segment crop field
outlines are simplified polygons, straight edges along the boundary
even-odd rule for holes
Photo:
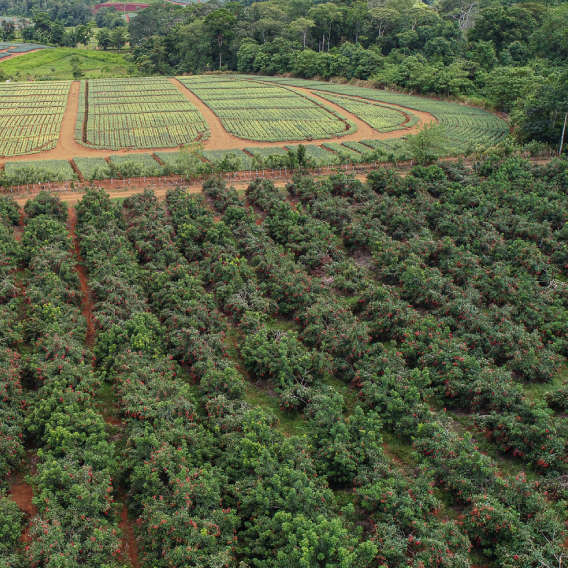
[[[62,119],[66,108],[70,82],[54,82],[50,83],[0,84],[0,156],[9,157],[49,150],[56,146]]]
[[[227,131],[243,139],[271,142],[327,138],[340,135],[348,130],[345,118],[334,115],[315,102],[294,92],[278,86],[248,81],[229,79],[194,80],[193,78],[178,78],[182,83],[211,108],[220,119]]]
[[[67,160],[34,160],[23,162],[6,162],[4,172],[8,177],[10,184],[24,183],[28,184],[61,181],[67,181],[76,180],[77,176],[70,164]]]
[[[233,158],[240,161],[240,165],[237,169],[237,171],[250,169],[254,167],[254,160],[250,155],[239,149],[232,150],[219,150],[203,151],[202,158],[215,166],[219,164],[224,158]],[[158,152],[154,153],[162,162],[170,168],[173,173],[177,174],[181,174],[179,159],[180,154],[177,152]]]
[[[311,144],[304,145],[306,153],[306,157],[317,167],[336,165],[340,163],[339,157],[333,153],[319,146]],[[287,144],[286,148],[297,152],[298,145]]]
[[[509,126],[504,120],[484,110],[453,103],[443,102],[421,97],[345,85],[329,84],[313,81],[272,77],[262,77],[262,82],[308,88],[318,92],[324,92],[351,97],[359,97],[380,103],[395,104],[413,110],[431,113],[442,124],[446,127],[446,136],[456,150],[460,149],[469,141],[484,141],[496,143],[509,133]]]
[[[167,79],[161,78],[136,79],[90,80],[87,87],[88,93],[85,112],[86,118],[85,138],[80,137],[77,141],[89,147],[114,150],[125,149],[167,148],[189,143],[198,139],[207,137],[208,127],[202,116],[192,103],[177,90]]]
[[[301,142],[305,145],[312,164],[330,165],[347,161],[374,161],[372,153],[360,145],[383,151],[386,159],[410,159],[412,151],[404,141],[407,131],[426,119],[422,113],[428,113],[444,126],[448,155],[455,155],[479,145],[496,143],[508,133],[509,125],[497,116],[480,109],[413,96],[353,86],[273,77],[249,78],[223,75],[184,77],[171,81],[163,77],[87,80],[75,84],[68,104],[70,82],[43,82],[0,85],[0,157],[15,157],[26,154],[48,152],[56,148],[61,133],[65,133],[61,145],[52,155],[54,159],[73,159],[82,152],[66,150],[71,144],[77,143],[88,150],[109,150],[96,156],[107,159],[113,151],[134,149],[159,151],[168,148],[178,148],[195,140],[203,144],[205,160],[216,164],[233,153],[241,160],[240,167],[226,160],[222,167],[237,167],[244,170],[259,167],[276,168],[286,166],[286,143]],[[156,160],[146,161],[145,167],[134,157],[128,159],[139,164],[132,171],[156,171]],[[174,174],[181,169],[174,151],[163,160]],[[74,114],[72,106],[78,95],[75,124],[69,124]],[[67,103],[70,111],[62,125]],[[267,143],[255,148],[254,141]],[[212,120],[215,136],[210,137]],[[231,134],[243,139],[241,144]],[[177,81],[189,89],[190,95]],[[197,103],[194,95],[205,104]],[[221,129],[217,116],[226,130]]]
[[[322,92],[316,93],[323,98],[340,106],[346,110],[356,115],[379,132],[389,132],[406,128],[403,123],[407,119],[402,112],[391,107],[386,106],[355,98],[332,95]]]
[[[394,155],[399,160],[409,159],[408,158],[407,150],[405,149],[404,140],[400,139],[374,140],[365,139],[361,141],[361,144],[376,150],[382,151],[384,153],[385,157],[389,155]]]
[[[121,176],[126,178],[136,176],[159,176],[164,174],[164,168],[149,154],[132,154],[128,155],[111,155],[110,158],[111,163],[116,167]]]
[[[20,43],[0,42],[0,60],[15,54],[21,54],[26,53],[37,50],[46,49],[54,49],[50,47],[44,45],[29,43]],[[8,19],[3,17],[0,21],[5,21]]]
[[[0,489],[3,553],[11,566],[119,567],[126,542],[137,549],[140,567],[262,567],[269,568],[485,567],[530,568],[557,566],[566,549],[566,481],[568,474],[568,231],[567,160],[535,165],[516,157],[487,161],[478,173],[460,163],[415,167],[403,176],[384,167],[370,171],[364,181],[339,172],[326,179],[297,174],[283,189],[264,179],[251,180],[243,195],[218,177],[210,178],[199,195],[182,186],[168,191],[162,200],[150,189],[115,202],[103,189],[88,188],[72,210],[55,194],[44,191],[20,207],[14,199],[0,195]],[[23,515],[14,498],[18,489],[40,504],[35,515]],[[136,531],[122,521],[126,513]]]
[[[87,180],[101,180],[110,178],[112,174],[111,167],[104,158],[98,157],[74,157],[73,161],[83,176]]]
[[[342,161],[357,163],[361,163],[363,160],[363,154],[356,150],[350,148],[338,143],[331,142],[327,143],[323,143],[322,147],[332,151]],[[369,149],[369,153],[373,151]]]

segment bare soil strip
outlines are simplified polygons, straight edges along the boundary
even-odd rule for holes
[[[121,519],[119,526],[123,531],[123,535],[120,556],[124,562],[127,556],[133,568],[139,568],[138,549],[134,533],[129,519],[128,518],[128,514],[126,502],[126,496],[123,491],[120,491],[119,501],[122,501],[123,505],[121,512]]]
[[[30,532],[31,524],[32,526],[31,520],[38,512],[37,508],[32,502],[34,495],[32,486],[26,482],[20,479],[18,479],[16,483],[10,488],[9,493],[10,498],[14,501],[23,513],[25,513],[30,522],[25,527],[19,539],[20,542],[24,544],[31,542]]]

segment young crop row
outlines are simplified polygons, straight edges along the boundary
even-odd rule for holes
[[[86,121],[85,140],[82,136],[77,140],[92,147],[116,150],[127,148],[163,148],[174,147],[191,142],[209,133],[207,124],[194,105],[183,96],[166,78],[154,78],[150,80],[94,80],[88,82],[88,103],[82,118]]]
[[[306,152],[306,156],[315,167],[322,167],[340,164],[340,158],[333,153],[319,146],[311,144],[306,144],[304,147]],[[295,151],[297,151],[299,145],[286,144],[286,148]],[[345,146],[348,143],[344,143]]]
[[[365,160],[366,154],[363,154],[356,150],[346,145],[342,145],[337,143],[325,143],[321,146],[333,152],[338,157],[340,161],[352,163],[360,163],[364,161],[368,161],[370,160]],[[370,155],[373,151],[368,147],[365,152]]]
[[[305,97],[281,87],[248,81],[226,81],[206,83],[194,82],[192,78],[180,78],[179,80],[215,112],[221,120],[226,130],[242,138],[260,141],[279,141],[324,138],[343,134],[347,132],[345,118],[337,116]],[[216,106],[219,100],[223,101],[221,107]],[[266,106],[268,102],[272,102],[271,107]],[[259,99],[263,103],[257,106]]]
[[[181,152],[156,152],[155,154],[165,167],[148,154],[131,154],[110,156],[110,163],[102,157],[77,157],[72,159],[74,164],[85,180],[99,180],[117,178],[163,176],[171,173],[179,175],[185,173],[184,164]],[[227,172],[290,167],[296,167],[289,161],[288,150],[297,151],[299,145],[288,145],[284,148],[277,147],[263,148],[249,147],[245,149],[203,151],[204,166],[208,163]],[[306,167],[320,167],[336,165],[343,163],[356,163],[373,162],[377,160],[377,155],[372,152],[377,149],[386,156],[393,155],[398,159],[406,159],[402,149],[389,145],[384,141],[365,141],[365,144],[353,142],[323,144],[323,147],[308,144],[304,146],[306,154]],[[4,187],[52,182],[76,181],[78,177],[76,172],[67,160],[35,160],[24,162],[6,162],[1,182]],[[205,168],[203,173],[211,172]]]
[[[0,156],[8,157],[38,152],[54,148],[59,137],[59,132],[68,97],[70,82],[53,82],[48,86],[42,85],[38,86],[32,85],[24,87],[8,84],[0,85]],[[40,123],[35,117],[39,116],[43,117]]]
[[[277,96],[264,97],[260,94],[257,96],[249,95],[246,100],[242,101],[242,109],[252,112],[256,111],[258,116],[259,111],[264,114],[265,110],[274,110],[275,106],[279,109],[294,109],[299,112],[303,109],[314,109],[312,101],[306,98],[297,97],[288,93],[284,92]],[[208,98],[208,105],[214,112],[231,111],[235,111],[235,105],[232,97],[215,99],[213,98]],[[278,101],[276,106],[274,102],[275,98]]]
[[[5,177],[4,182],[6,186],[11,186],[21,184],[35,184],[39,183],[77,180],[78,177],[67,160],[35,160],[26,162],[6,162],[4,171]]]
[[[78,111],[76,120],[75,131],[75,140],[83,140],[83,132],[85,119],[86,99],[86,81],[81,81],[80,84],[78,104]]]
[[[385,106],[351,98],[331,95],[321,92],[317,92],[318,96],[336,104],[360,118],[379,132],[388,132],[403,129],[402,125],[405,121],[405,117],[400,110],[396,110],[392,107]]]

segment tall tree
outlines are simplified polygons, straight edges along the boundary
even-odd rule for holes
[[[127,31],[124,27],[118,27],[111,31],[110,35],[113,46],[117,48],[120,52],[121,48],[131,39]]]
[[[337,6],[329,2],[324,4],[319,4],[313,7],[309,12],[310,18],[317,22],[323,31],[322,41],[320,47],[320,51],[325,51],[325,37],[327,33],[327,49],[329,53],[331,34],[334,24],[340,21],[341,13]]]
[[[306,48],[306,41],[309,30],[315,27],[314,21],[308,18],[302,17],[290,23],[291,24],[287,27],[292,37],[293,36],[301,35],[303,39],[303,47]]]
[[[222,53],[223,45],[229,42],[234,35],[234,27],[236,23],[236,19],[230,11],[226,9],[220,9],[212,12],[205,17],[205,26],[209,33],[217,42],[219,49],[219,70],[222,66]]]

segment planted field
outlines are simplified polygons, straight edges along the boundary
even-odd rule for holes
[[[133,154],[129,155],[114,155],[110,156],[110,165],[116,168],[121,177],[125,178],[137,176],[159,176],[164,175],[164,168],[149,154]]]
[[[54,49],[44,45],[29,43],[20,43],[0,42],[0,60],[4,58],[9,57],[15,54],[22,54],[27,53],[33,51],[44,49]],[[6,18],[2,18],[0,21],[6,21]]]
[[[274,142],[293,140],[303,140],[327,138],[340,135],[349,130],[349,126],[343,117],[338,117],[313,101],[294,92],[281,87],[256,82],[222,78],[211,78],[207,80],[188,78],[178,78],[181,82],[214,111],[227,131],[243,139]]]
[[[76,180],[78,177],[67,160],[33,160],[35,161],[17,162],[6,162],[4,172],[7,180],[10,185],[15,185],[16,183],[25,184],[43,183],[48,182]]]
[[[387,132],[404,129],[405,127],[406,116],[401,111],[394,108],[351,97],[345,97],[322,92],[316,93],[323,98],[340,106],[363,120],[379,132]]]
[[[361,144],[382,152],[385,157],[391,155],[400,160],[408,159],[408,151],[405,147],[404,139],[387,139],[385,140],[362,140]],[[350,145],[347,142],[346,145]]]
[[[240,161],[240,170],[247,170],[255,167],[253,158],[241,150],[207,150],[203,153],[203,157],[215,165],[222,161],[225,157],[234,158]]]
[[[87,85],[88,95],[84,116],[86,120],[85,135],[76,140],[89,147],[114,150],[125,149],[146,149],[176,147],[207,136],[208,127],[202,116],[192,103],[185,98],[166,78],[146,78],[140,79],[90,80]]]
[[[331,142],[322,144],[323,147],[333,152],[337,156],[341,163],[360,163],[365,160],[363,160],[363,154],[358,151],[345,146],[341,144]]]
[[[505,137],[509,132],[509,126],[504,120],[482,109],[420,97],[367,88],[310,81],[273,77],[262,77],[262,81],[271,83],[312,89],[318,93],[323,92],[350,97],[359,97],[377,102],[398,105],[410,109],[430,113],[442,124],[446,127],[446,136],[455,150],[459,151],[469,142],[480,143],[484,141],[495,143]]]
[[[63,116],[66,108],[70,82],[53,82],[51,83],[0,84],[0,156],[8,157],[40,152],[52,149],[56,146]]]
[[[80,151],[60,153],[72,144],[69,132],[74,130],[74,140],[86,148],[112,151],[98,156],[105,159],[113,151],[136,149],[156,150],[179,147],[193,141],[204,141],[205,160],[221,166],[223,170],[284,167],[287,163],[285,142],[296,141],[312,147],[307,150],[312,164],[331,165],[337,162],[376,160],[360,144],[382,150],[387,158],[410,159],[412,150],[402,139],[408,130],[422,121],[438,120],[445,128],[448,156],[462,153],[469,147],[495,143],[505,136],[510,127],[500,118],[480,109],[373,89],[285,78],[262,78],[262,81],[224,76],[198,76],[179,79],[193,94],[167,79],[154,77],[133,79],[83,80],[78,87],[77,118],[74,125],[65,122],[61,147],[52,157],[72,160]],[[0,158],[53,150],[58,141],[69,92],[69,82],[43,82],[0,85]],[[177,162],[178,155],[174,152],[164,158],[170,172],[189,171],[187,166]],[[131,171],[155,171],[156,165],[147,161],[143,168],[141,162]],[[75,84],[66,121],[72,116]],[[209,140],[210,128],[207,121],[211,122],[215,135]],[[225,159],[233,153],[240,163]],[[268,142],[260,147],[254,146],[254,141]],[[236,141],[229,133],[241,137],[243,142]],[[209,108],[196,101],[193,95],[201,99]],[[344,145],[339,143],[338,137],[349,142]],[[318,145],[309,143],[318,138]]]
[[[151,190],[114,202],[102,189],[87,189],[74,210],[46,191],[24,204],[21,241],[14,230],[23,213],[13,200],[0,196],[0,488],[3,533],[2,552],[12,566],[120,566],[124,559],[130,520],[137,528],[127,545],[140,553],[130,565],[161,568],[183,567],[344,568],[505,566],[509,568],[561,567],[566,548],[566,479],[568,475],[568,333],[568,193],[566,160],[533,166],[517,157],[487,162],[478,174],[460,163],[411,169],[403,176],[383,168],[370,171],[365,182],[341,173],[326,179],[297,174],[282,190],[264,178],[251,181],[243,195],[214,176],[196,196],[183,187],[168,191],[163,201]],[[13,499],[15,480],[23,470],[38,509],[32,517],[22,515]]]
[[[322,147],[311,144],[306,144],[304,147],[306,152],[306,156],[315,167],[330,166],[339,164],[340,160],[338,156],[332,152]],[[287,144],[286,147],[293,151],[297,151],[299,145],[293,145]]]
[[[111,167],[104,158],[98,157],[77,157],[72,159],[83,176],[84,179],[89,180],[99,180],[111,178],[112,172]]]

